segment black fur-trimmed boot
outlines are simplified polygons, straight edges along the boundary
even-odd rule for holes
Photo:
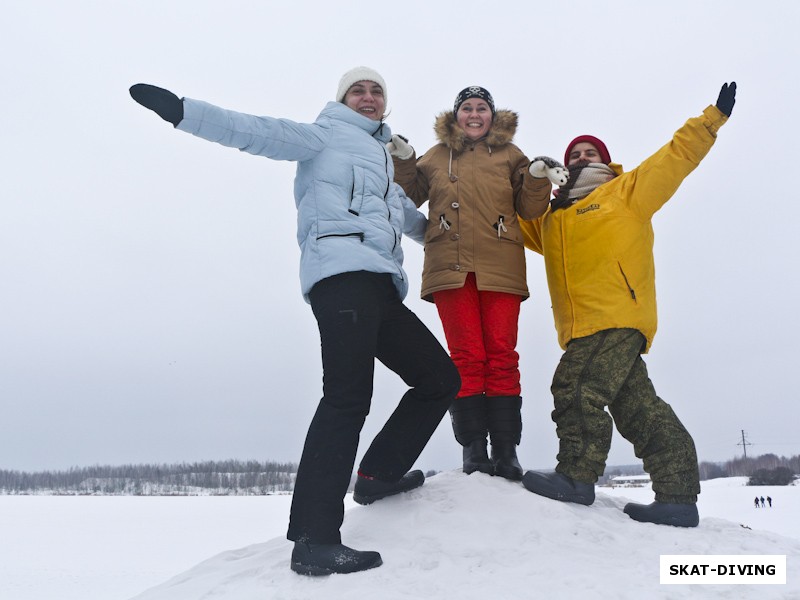
[[[521,413],[521,406],[522,400],[520,396],[498,396],[486,398],[489,429],[491,440],[491,459],[494,466],[495,475],[514,481],[520,481],[523,476],[523,470],[518,460],[515,447],[520,443],[522,426]]]
[[[463,448],[462,456],[463,460],[462,470],[466,474],[477,472],[494,475],[494,466],[488,455],[487,446],[487,423],[486,400],[483,395],[455,398],[450,408],[451,421],[456,439]]]

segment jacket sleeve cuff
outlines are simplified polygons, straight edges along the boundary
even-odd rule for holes
[[[709,105],[703,112],[705,119],[705,125],[706,127],[712,135],[716,136],[716,132],[720,129],[720,127],[726,123],[729,117],[728,117],[714,105]]]

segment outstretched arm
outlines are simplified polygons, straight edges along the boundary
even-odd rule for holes
[[[710,150],[716,140],[718,131],[726,122],[735,102],[736,83],[722,85],[717,104],[708,106],[700,116],[688,120],[674,135],[672,140],[643,162],[635,169],[607,185],[622,185],[631,186],[632,193],[624,194],[629,199],[631,209],[643,218],[649,218],[672,197],[686,177],[695,169]]]
[[[301,161],[310,159],[324,148],[329,135],[329,128],[316,124],[303,124],[284,119],[251,115],[228,110],[200,101],[187,98],[180,98],[168,90],[147,84],[136,84],[128,90],[135,101],[158,114],[161,118],[173,124],[176,128],[206,140],[253,154],[279,160]]]

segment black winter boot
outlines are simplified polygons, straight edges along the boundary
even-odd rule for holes
[[[520,396],[499,396],[486,398],[489,429],[491,440],[491,454],[495,475],[518,482],[523,476],[523,470],[517,458],[516,447],[521,439],[522,422],[521,417],[521,406],[522,400]]]
[[[696,527],[699,523],[699,514],[695,503],[690,504],[664,503],[657,501],[647,505],[636,503],[627,503],[623,511],[636,521],[681,527]]]
[[[382,559],[379,553],[374,551],[358,551],[341,544],[316,544],[300,542],[295,542],[291,558],[291,569],[297,573],[305,575],[316,576],[353,573],[377,567],[382,564]]]
[[[356,503],[363,505],[367,505],[386,497],[394,495],[414,489],[423,485],[425,478],[421,470],[408,471],[398,482],[387,482],[372,478],[359,474],[355,484],[353,498]]]
[[[463,461],[463,473],[470,474],[477,471],[490,475],[494,475],[494,467],[488,455],[487,446],[487,424],[486,401],[483,395],[455,398],[451,405],[450,412],[453,429],[456,439],[463,447],[462,457]]]
[[[520,481],[523,476],[523,470],[518,460],[516,452],[516,444],[509,442],[495,442],[493,439],[491,449],[491,459],[494,466],[495,475],[514,481]]]
[[[557,472],[545,473],[534,471],[527,471],[522,480],[523,486],[535,494],[559,501],[576,503],[584,505],[591,505],[595,499],[595,490],[593,484],[578,482],[565,475]]]
[[[493,463],[489,458],[487,448],[487,439],[485,437],[481,439],[477,439],[463,447],[462,455],[463,461],[463,465],[462,469],[465,474],[470,474],[474,472],[481,472],[486,474],[493,475],[494,471]]]

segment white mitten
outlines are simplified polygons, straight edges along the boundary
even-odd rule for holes
[[[569,178],[569,172],[561,163],[547,156],[540,156],[533,159],[529,167],[529,171],[532,176],[536,178],[548,178],[552,184],[562,186],[566,184]]]
[[[411,158],[414,153],[413,147],[408,144],[408,140],[402,136],[398,135],[393,135],[391,141],[386,144],[387,149],[391,155],[399,159],[404,160]]]

